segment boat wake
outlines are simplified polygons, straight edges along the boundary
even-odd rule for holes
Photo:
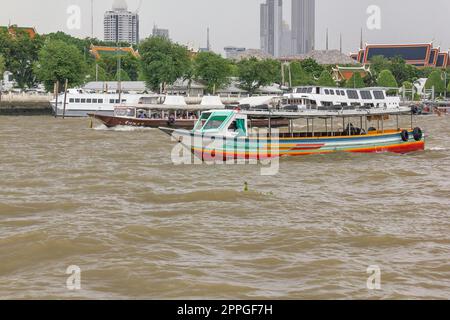
[[[99,125],[101,126],[94,127],[93,130],[98,131],[104,131],[123,132],[129,132],[144,131],[155,130],[155,128],[142,127],[124,126],[119,126],[111,128],[106,127],[105,125]]]

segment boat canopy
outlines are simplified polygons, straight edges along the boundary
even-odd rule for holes
[[[257,96],[255,97],[251,97],[245,98],[239,101],[239,105],[249,105],[250,107],[254,107],[264,105],[270,105],[276,100],[281,98],[278,96]]]
[[[218,96],[204,96],[202,99],[200,106],[207,106],[211,108],[224,108],[224,104],[222,102],[220,97]]]
[[[169,106],[187,106],[187,104],[184,97],[182,96],[172,96],[168,95],[165,100],[164,103],[164,105]]]

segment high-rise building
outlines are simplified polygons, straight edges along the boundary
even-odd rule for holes
[[[166,39],[170,39],[169,31],[168,29],[164,29],[158,28],[155,24],[152,31],[152,36],[155,37],[161,37]]]
[[[129,11],[125,0],[114,0],[112,10],[105,13],[104,22],[104,40],[114,42],[127,42],[131,44],[139,44],[139,15],[135,13]]]
[[[295,54],[306,54],[315,49],[315,0],[292,0],[292,33],[293,49]]]
[[[292,37],[292,33],[291,29],[289,25],[286,21],[283,21],[282,30],[282,34],[280,54],[282,56],[289,56],[293,54]]]
[[[282,38],[283,28],[283,0],[266,0],[267,3],[261,4],[260,11],[260,27],[261,49],[264,52],[272,55],[276,57],[279,57],[281,53]]]

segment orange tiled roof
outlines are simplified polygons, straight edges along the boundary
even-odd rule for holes
[[[13,36],[16,35],[17,31],[21,31],[27,33],[32,40],[37,34],[36,29],[33,27],[19,27],[16,25],[12,25],[10,26],[1,26],[0,29],[5,31],[7,30],[9,34]]]

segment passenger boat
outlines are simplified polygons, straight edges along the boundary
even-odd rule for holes
[[[115,107],[113,115],[106,115],[102,113],[87,113],[90,117],[99,121],[107,127],[125,126],[155,128],[166,126],[172,128],[177,128],[192,129],[199,118],[202,111],[208,110],[212,107],[219,109],[226,109],[218,97],[208,96],[204,96],[199,105],[187,105],[183,96],[167,96],[159,100],[160,103],[148,105],[144,104],[120,106]],[[252,127],[268,127],[268,119],[253,119],[248,121]],[[287,119],[276,119],[271,121],[272,128],[287,127],[289,123]]]
[[[108,115],[92,113],[87,114],[92,118],[96,119],[109,128],[120,126],[125,126],[149,128],[157,128],[163,126],[167,126],[171,128],[177,128],[192,129],[197,121],[199,112],[196,108],[189,108],[185,107],[181,109],[178,107],[174,107],[152,106],[141,105],[137,106],[124,106],[116,107],[112,116]]]
[[[401,101],[399,96],[391,96],[384,88],[367,88],[359,89],[313,86],[302,87],[294,88],[293,92],[283,95],[282,105],[288,107],[292,110],[301,109],[325,109],[334,108],[338,110],[348,108],[394,108],[399,107]]]
[[[327,110],[277,111],[212,110],[202,113],[193,130],[176,130],[169,128],[159,128],[164,132],[170,135],[198,157],[204,161],[238,159],[264,159],[277,157],[311,155],[316,154],[328,154],[338,152],[367,153],[380,153],[384,152],[405,153],[424,150],[425,146],[425,138],[421,128],[413,128],[414,118],[409,107],[395,107],[389,108],[384,107],[371,109],[357,108],[337,111],[332,108]],[[268,118],[269,122],[268,131],[261,134],[254,132],[249,125],[249,119]],[[284,132],[275,132],[270,125],[271,119],[290,119],[289,131]],[[306,122],[305,131],[294,131],[294,120]],[[404,117],[408,117],[408,126],[402,128],[400,124]],[[393,130],[387,128],[388,120],[395,122]]]
[[[65,94],[60,94],[56,100],[56,98],[51,101],[51,106],[55,115],[57,116],[74,117],[87,117],[89,113],[93,113],[113,116],[115,107],[120,105],[129,104],[157,104],[161,96],[155,94],[107,93],[92,93],[84,90],[76,89],[69,89],[65,98]],[[66,101],[65,106],[64,105],[64,100]]]

